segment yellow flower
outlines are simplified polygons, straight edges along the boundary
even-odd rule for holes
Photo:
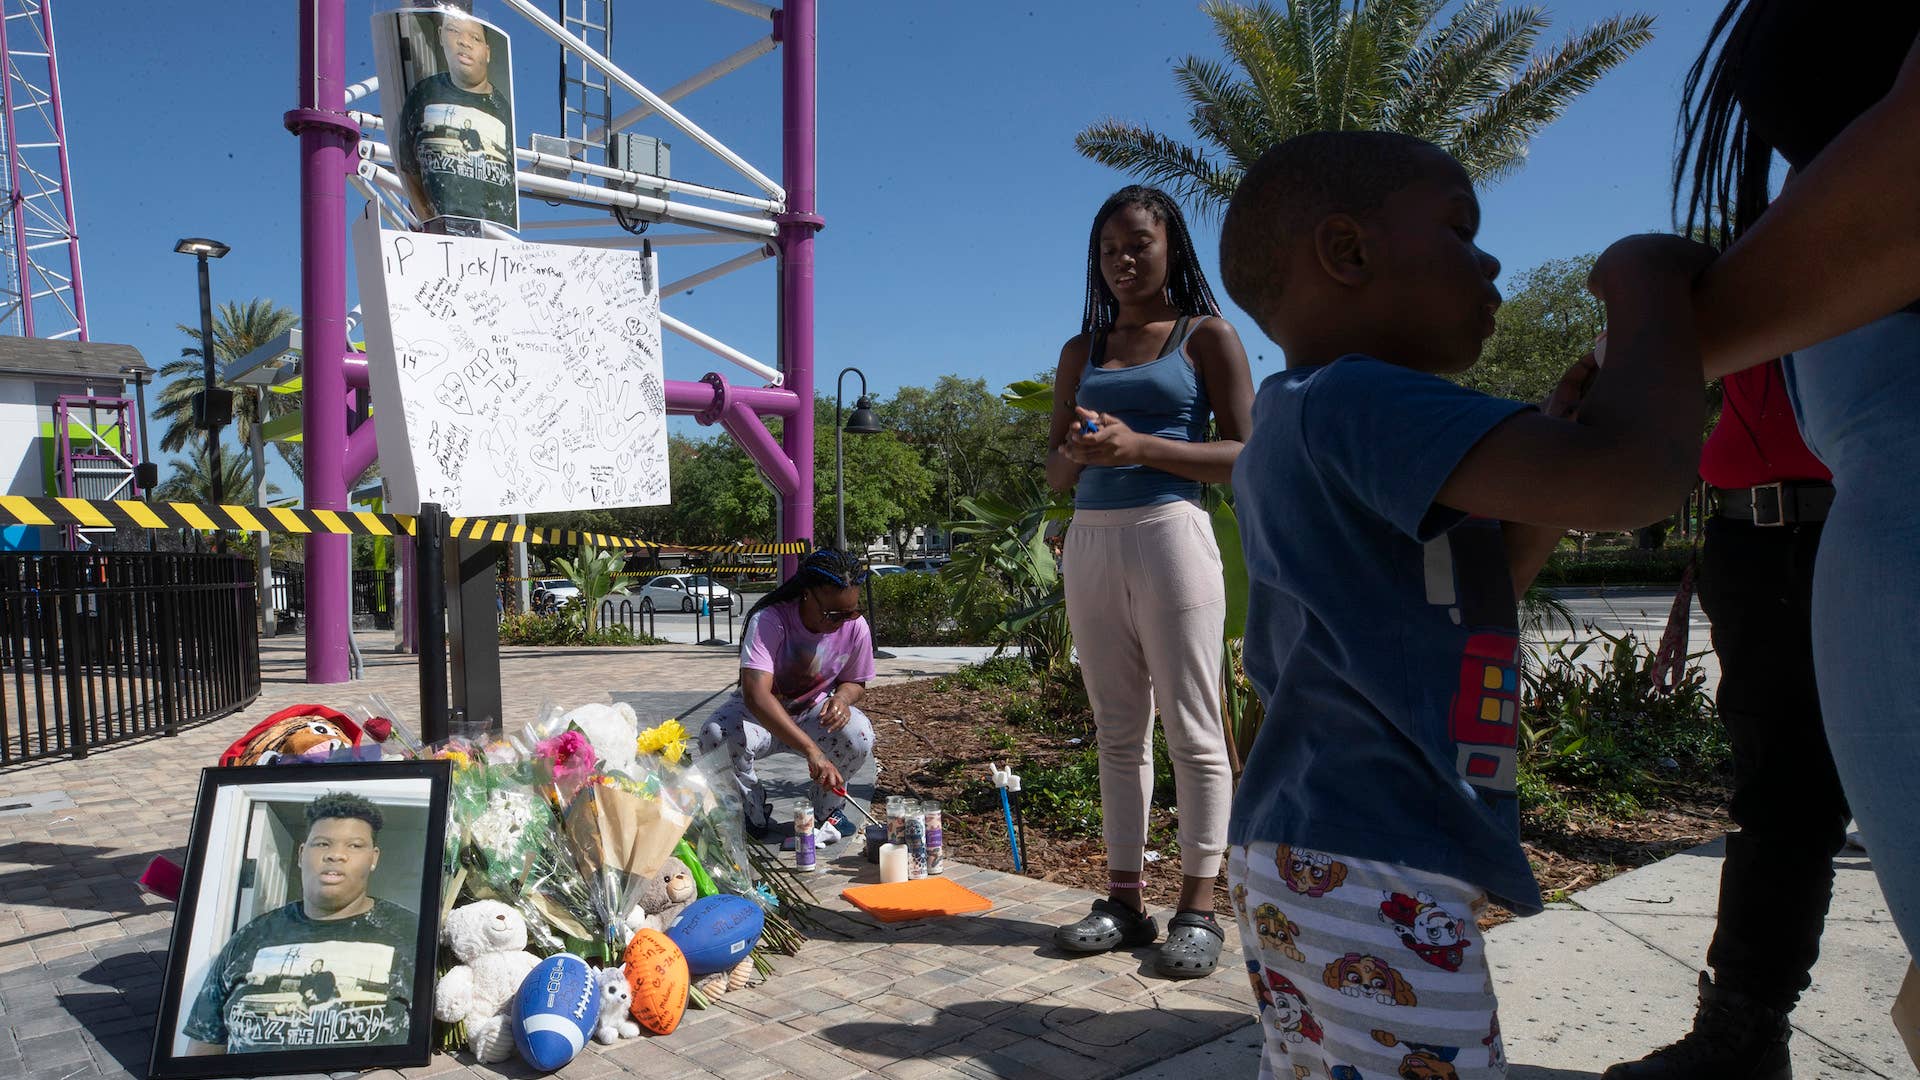
[[[471,766],[471,757],[463,751],[449,749],[440,751],[436,756],[452,762],[454,770],[463,769]]]
[[[689,734],[677,719],[668,719],[662,723],[639,734],[636,743],[637,752],[641,754],[658,754],[671,763],[677,763],[686,751]]]

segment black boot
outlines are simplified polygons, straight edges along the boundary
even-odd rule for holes
[[[1616,1064],[1604,1072],[1602,1080],[1792,1080],[1788,1044],[1791,1031],[1785,1014],[1739,992],[1715,986],[1705,971],[1699,978],[1699,1004],[1693,1028],[1684,1038],[1635,1062]]]

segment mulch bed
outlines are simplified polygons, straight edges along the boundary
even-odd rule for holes
[[[1093,739],[1089,717],[1076,717],[1036,730],[1036,725],[1010,723],[1001,712],[1018,697],[1034,698],[1040,691],[940,686],[932,679],[874,687],[861,704],[875,723],[879,802],[895,793],[942,802],[947,856],[975,865],[1014,872],[999,798],[989,781],[989,766],[1023,759],[1055,766],[1081,756]],[[1523,816],[1522,836],[1543,894],[1549,901],[1719,837],[1732,826],[1725,810],[1726,792],[1715,785],[1675,785],[1662,803],[1627,821],[1596,815],[1568,823],[1550,822],[1537,813]],[[1104,893],[1108,877],[1097,824],[1063,827],[1030,810],[1025,814],[1023,852],[1027,876]],[[1145,902],[1166,910],[1176,903],[1181,882],[1174,816],[1166,806],[1154,805],[1149,821],[1149,848],[1162,856],[1145,868]],[[1215,911],[1227,916],[1232,911],[1223,873],[1215,890]],[[1512,913],[1493,905],[1480,918],[1483,927],[1512,919]]]

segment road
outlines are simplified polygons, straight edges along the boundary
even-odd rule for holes
[[[1676,591],[1675,587],[1553,590],[1572,611],[1577,626],[1570,634],[1562,624],[1548,627],[1547,641],[1574,641],[1595,639],[1595,629],[1616,635],[1628,632],[1650,647],[1657,647],[1666,627]],[[1695,597],[1691,610],[1687,646],[1689,654],[1698,654],[1695,660],[1707,674],[1709,688],[1717,686],[1719,671],[1717,659],[1711,652],[1709,625]],[[1581,662],[1590,663],[1596,660],[1595,650],[1590,650]]]

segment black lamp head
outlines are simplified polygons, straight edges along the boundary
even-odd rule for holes
[[[174,249],[176,253],[208,257],[217,259],[223,257],[231,250],[229,246],[216,240],[197,237],[188,237],[178,241]]]
[[[843,429],[847,434],[868,435],[881,433],[885,428],[872,410],[870,399],[864,395],[857,400],[854,410],[847,419]]]

